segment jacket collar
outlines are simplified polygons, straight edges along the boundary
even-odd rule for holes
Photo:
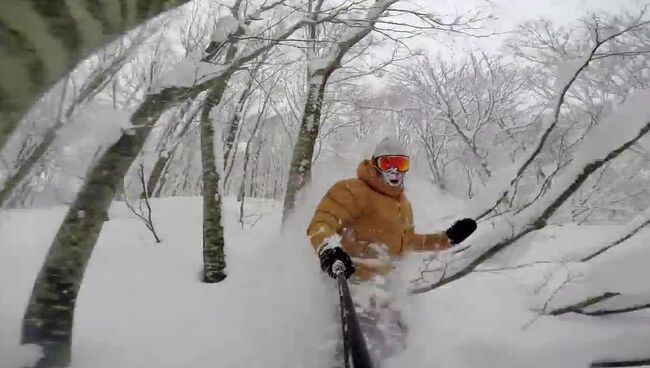
[[[371,160],[363,160],[359,165],[357,171],[358,178],[367,184],[374,190],[382,194],[395,198],[399,198],[403,191],[403,186],[394,187],[387,184],[375,168]]]

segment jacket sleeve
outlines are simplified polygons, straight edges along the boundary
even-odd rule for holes
[[[404,243],[407,251],[422,251],[443,250],[449,248],[451,245],[449,240],[444,231],[435,233],[425,234],[416,234],[413,223],[413,215],[411,205],[408,202],[405,215],[407,224],[404,235],[405,236]]]
[[[364,207],[362,202],[363,196],[358,194],[354,189],[354,185],[349,181],[340,181],[333,185],[328,191],[322,199],[316,209],[313,217],[307,230],[307,234],[314,249],[317,250],[324,242],[329,237],[337,233],[348,223],[362,214]]]

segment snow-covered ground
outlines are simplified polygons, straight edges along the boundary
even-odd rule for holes
[[[153,202],[155,224],[164,242],[156,244],[144,226],[119,202],[114,204],[91,259],[78,300],[74,332],[72,368],[212,367],[241,367],[326,368],[334,365],[333,352],[339,331],[335,282],[323,275],[303,233],[315,204],[334,177],[306,189],[296,214],[280,231],[281,203],[250,199],[244,228],[236,221],[238,205],[230,197],[226,203],[227,278],[223,283],[207,285],[198,281],[201,267],[201,199],[192,197],[164,198]],[[608,357],[632,357],[647,348],[649,313],[645,311],[609,317],[590,317],[571,314],[555,317],[538,315],[552,292],[566,277],[568,267],[556,262],[502,271],[492,269],[542,260],[566,261],[602,245],[607,238],[616,238],[617,226],[554,226],[529,238],[476,273],[426,294],[402,297],[399,302],[409,326],[408,349],[384,364],[388,367],[486,368],[491,367],[587,367],[592,360]],[[0,211],[0,367],[14,368],[34,354],[18,345],[21,319],[34,279],[66,208]],[[463,203],[430,187],[426,182],[412,177],[408,184],[419,231],[445,228],[464,211]],[[550,303],[556,307],[580,300],[598,288],[587,269]],[[406,259],[398,273],[405,285],[418,275],[419,255]],[[642,247],[641,239],[650,239],[648,232],[626,245],[628,250]],[[479,233],[468,240],[468,244],[480,242]]]

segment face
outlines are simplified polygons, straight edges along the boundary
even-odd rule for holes
[[[380,171],[381,174],[385,182],[389,185],[395,187],[403,185],[403,181],[405,176],[405,172],[399,172],[397,169],[393,168],[394,169],[390,169],[387,171]]]
[[[385,182],[389,185],[395,187],[402,186],[405,175],[409,168],[409,160],[408,156],[400,155],[386,155],[377,157],[374,162],[375,163],[375,167],[381,174]]]

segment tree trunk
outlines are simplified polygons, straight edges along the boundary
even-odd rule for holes
[[[149,96],[131,118],[134,127],[131,132],[125,133],[107,150],[88,174],[84,185],[76,197],[59,229],[38,275],[23,320],[21,344],[37,344],[43,348],[44,355],[37,365],[39,367],[67,366],[70,362],[70,351],[75,303],[87,264],[108,212],[108,209],[125,174],[142,147],[157,119],[168,107],[192,91],[188,88],[167,88],[158,94]]]
[[[177,137],[180,140],[171,149],[167,149],[167,141],[162,145],[161,149],[165,153],[159,153],[158,159],[156,161],[147,181],[147,192],[148,198],[159,197],[164,183],[164,174],[167,164],[173,157],[177,148],[179,147],[180,141],[187,133],[200,109],[198,108],[188,113],[187,117],[184,117],[183,125],[180,132]],[[168,140],[174,137],[171,134],[167,139]],[[173,130],[175,130],[176,124]]]
[[[242,93],[241,93],[233,115],[227,125],[226,136],[224,142],[224,167],[226,167],[226,163],[233,147],[235,143],[237,132],[238,132],[245,104],[251,94],[251,90],[253,81],[253,77],[252,76],[248,79],[246,87]]]
[[[150,198],[154,197],[155,190],[156,186],[160,179],[162,173],[170,157],[169,153],[161,154],[156,161],[147,181],[147,191],[146,196]]]
[[[302,188],[311,177],[311,166],[315,143],[318,136],[320,124],[320,119],[326,83],[333,70],[321,70],[312,77],[312,81],[318,81],[320,78],[320,83],[310,83],[301,125],[292,158],[284,204],[283,218],[285,221],[294,209],[297,192]]]
[[[285,196],[283,212],[283,220],[286,220],[293,210],[297,193],[310,178],[312,161],[315,143],[319,133],[321,113],[326,84],[332,73],[339,68],[343,58],[350,49],[370,33],[379,17],[398,0],[385,0],[375,2],[374,6],[369,9],[364,20],[358,22],[358,29],[337,44],[334,52],[330,54],[331,58],[330,62],[325,66],[309,73],[309,87],[299,134],[294,149]],[[315,28],[311,27],[309,32],[312,39],[316,37]]]
[[[225,270],[224,237],[224,231],[221,216],[221,196],[219,192],[219,174],[216,166],[214,148],[214,130],[210,116],[212,110],[220,101],[225,91],[229,79],[232,73],[221,76],[219,82],[214,85],[207,96],[201,115],[201,140],[202,176],[203,186],[202,190],[203,204],[203,243],[204,283],[214,283],[222,281],[226,276]]]
[[[78,94],[63,113],[63,106],[66,95],[70,77],[66,78],[64,87],[62,92],[58,115],[55,124],[47,129],[41,141],[32,152],[27,159],[22,160],[18,170],[10,177],[5,182],[0,193],[0,209],[6,203],[16,186],[27,177],[36,163],[40,162],[43,157],[56,137],[59,130],[64,126],[64,122],[69,120],[77,108],[85,102],[90,100],[99,92],[103,89],[105,83],[114,77],[121,68],[125,62],[132,49],[136,47],[135,41],[128,49],[115,57],[105,69],[97,70],[93,71],[86,82],[81,86]]]
[[[121,7],[119,12],[113,12],[101,2],[93,1],[84,2],[87,11],[74,11],[70,2],[59,0],[45,1],[1,0],[0,5],[0,26],[4,31],[0,33],[0,42],[3,46],[0,50],[0,150],[3,148],[8,138],[20,121],[23,115],[39,97],[67,72],[91,52],[107,43],[117,36],[174,6],[184,4],[190,0],[142,0],[137,2],[137,6],[126,6],[126,2],[120,1]],[[78,19],[80,14],[85,14],[94,19]],[[38,39],[45,41],[35,44],[29,40]],[[42,24],[44,27],[34,27],[33,24]]]
[[[249,197],[258,197],[259,195],[258,176],[260,160],[260,154],[263,142],[261,140],[258,145],[255,153],[253,157],[254,159],[254,165],[252,169],[249,190]]]
[[[192,87],[169,87],[156,94],[148,95],[145,101],[131,117],[132,127],[119,138],[101,157],[88,173],[84,184],[70,208],[52,244],[36,280],[23,320],[21,343],[26,344],[37,344],[43,348],[44,355],[38,363],[37,367],[63,367],[69,365],[74,309],[78,293],[87,264],[117,188],[130,166],[141,150],[155,123],[163,112],[180,101],[196,98],[202,92],[209,89],[211,97],[202,110],[207,122],[212,108],[221,98],[231,75],[245,63],[250,61],[288,37],[305,23],[299,21],[267,44],[231,63],[220,75]],[[218,177],[214,163],[213,130],[210,124],[202,124],[202,148],[207,149],[203,165],[208,174],[204,179],[204,223],[209,226],[203,230],[210,240],[224,238],[220,222],[220,207],[213,204],[220,202],[217,189]],[[217,243],[207,243],[208,252],[204,252],[211,275],[218,279],[219,273],[212,272],[223,268],[223,242],[220,250]],[[146,7],[147,3],[143,0],[138,4]],[[167,3],[163,0],[157,0],[158,4]]]

